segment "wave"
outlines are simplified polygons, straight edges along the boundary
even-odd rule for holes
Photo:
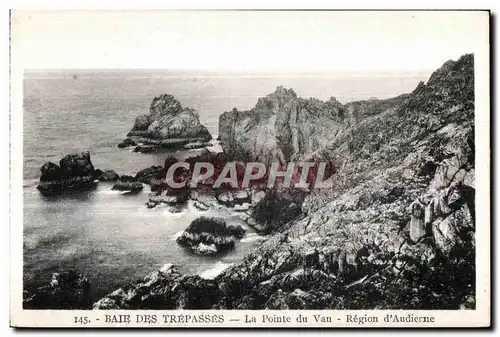
[[[208,147],[206,148],[212,152],[217,152],[215,153],[222,152],[223,152],[223,150],[219,140],[217,140],[218,135],[213,135],[213,137],[210,141],[210,146],[206,146]]]
[[[250,233],[248,234],[239,241],[242,242],[252,242],[260,240],[263,240],[264,238],[263,236],[256,233]]]
[[[118,195],[124,194],[123,193],[123,191],[121,191],[109,189],[110,190],[100,190],[94,192],[96,193],[103,194]]]
[[[224,263],[220,261],[219,261],[211,268],[206,270],[199,273],[199,276],[205,279],[213,279],[220,274],[226,269],[232,265],[232,263]]]
[[[46,233],[42,234],[25,236],[23,241],[23,245],[24,249],[35,249],[38,247],[57,247],[63,244],[68,242],[74,238],[73,236],[67,233],[61,232],[54,233]],[[33,231],[34,229],[30,230]]]
[[[39,183],[39,179],[35,178],[31,178],[33,179],[24,179],[23,182],[23,188],[35,187]]]
[[[181,236],[184,231],[185,230],[181,230],[179,231],[173,235],[171,237],[172,241],[175,241],[177,238]]]

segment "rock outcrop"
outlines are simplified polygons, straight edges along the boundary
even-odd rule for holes
[[[374,100],[357,104],[343,105],[332,97],[329,101],[325,102],[313,98],[307,99],[300,98],[293,90],[279,86],[276,91],[259,100],[253,109],[246,111],[240,111],[236,109],[223,113],[219,120],[219,135],[222,147],[227,154],[232,158],[243,160],[250,158],[266,164],[272,161],[279,161],[283,163],[297,160],[311,155],[320,151],[335,140],[346,129],[371,113],[380,113],[382,108],[386,109],[397,105],[404,97],[387,100]]]
[[[137,145],[135,141],[129,138],[126,138],[125,140],[118,144],[119,149],[120,148],[123,148],[128,147],[135,146]]]
[[[140,145],[135,148],[134,152],[150,153],[156,148],[181,148],[188,144],[206,143],[212,138],[207,128],[200,123],[198,112],[192,108],[184,107],[172,95],[164,94],[154,98],[151,104],[149,114],[138,116],[131,131],[127,134],[128,138],[118,145],[119,148]],[[197,145],[189,145],[191,149]]]
[[[111,170],[107,170],[103,172],[99,175],[98,180],[101,181],[115,181],[119,179],[120,177],[115,171]]]
[[[225,252],[233,248],[235,244],[235,236],[240,236],[242,232],[238,229],[233,227],[228,227],[223,219],[217,218],[200,217],[192,222],[186,230],[177,239],[178,244],[188,248],[195,253],[201,255],[213,255]]]
[[[89,309],[92,303],[91,299],[90,282],[81,274],[74,271],[66,271],[68,272],[54,273],[50,284],[45,286],[40,287],[31,293],[24,291],[23,308],[26,309]]]
[[[151,273],[142,280],[129,284],[109,294],[95,303],[94,302],[93,309],[100,310],[125,309],[208,309],[217,298],[219,293],[217,285],[213,280],[205,280],[198,276],[183,276],[174,265],[168,264],[160,269]]]
[[[306,194],[299,190],[285,190],[281,191],[273,189],[264,194],[263,198],[258,201],[252,208],[250,215],[246,220],[247,224],[255,229],[259,234],[269,234],[278,230],[284,225],[288,223],[302,214],[302,209],[301,207]]]
[[[122,175],[118,180],[114,186],[113,185],[112,190],[114,190],[128,192],[132,193],[142,191],[143,187],[142,183],[136,180],[135,177],[130,176],[126,175]]]
[[[92,189],[95,185],[94,180],[96,179],[94,166],[91,161],[89,152],[84,152],[77,154],[73,154],[67,155],[60,160],[59,165],[49,162],[45,163],[40,170],[41,171],[40,182],[37,188],[42,194],[48,195],[57,194],[66,191]]]
[[[141,170],[135,175],[135,179],[139,182],[147,184],[151,184],[152,180],[156,180],[165,178],[166,173],[166,169],[163,166],[159,165],[155,165],[148,168]]]

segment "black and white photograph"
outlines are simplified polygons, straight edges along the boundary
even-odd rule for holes
[[[16,326],[114,327],[119,326],[194,327],[198,326],[277,327],[488,326],[490,321],[490,202],[489,11],[285,11],[65,10],[11,11],[12,110],[11,181],[13,200],[21,202],[11,210],[11,321]]]

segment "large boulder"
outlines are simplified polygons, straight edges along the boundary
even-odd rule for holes
[[[90,157],[90,153],[88,151],[77,154],[71,154],[67,155],[60,160],[59,164],[61,171],[62,176],[65,177],[90,176],[94,170]]]
[[[106,170],[99,176],[98,180],[101,181],[114,181],[118,180],[120,176],[114,171],[112,170]]]
[[[149,126],[153,121],[154,120],[152,115],[141,115],[136,118],[132,131],[146,131]]]
[[[139,182],[147,184],[150,184],[152,179],[161,179],[165,178],[166,170],[160,165],[155,165],[148,168],[144,169],[140,171],[135,175],[135,179]]]
[[[95,187],[95,170],[90,158],[90,152],[83,152],[76,154],[71,154],[67,155],[60,160],[59,165],[49,162],[45,163],[41,168],[40,184],[37,187],[40,192],[47,195],[56,194],[66,191],[89,189]]]
[[[24,293],[23,306],[24,309],[89,309],[91,305],[91,300],[90,281],[81,274],[75,271],[68,271],[66,272],[54,273],[50,284],[38,288],[31,293],[28,291]]]
[[[207,128],[200,123],[198,112],[192,108],[184,107],[172,95],[164,94],[153,99],[150,108],[150,114],[138,116],[131,131],[126,135],[130,138],[119,144],[119,148],[137,144],[142,144],[135,148],[135,152],[150,153],[153,147],[172,148],[182,148],[188,144],[204,144],[212,138]],[[188,145],[190,149],[199,145]]]
[[[227,251],[234,248],[235,242],[234,235],[238,233],[232,228],[228,228],[224,220],[220,218],[216,218],[200,217],[192,222],[186,230],[177,239],[178,244],[188,248],[195,253],[201,255],[213,255]]]
[[[120,177],[116,183],[112,188],[112,190],[131,192],[137,192],[142,191],[143,187],[142,183],[137,181],[134,177],[126,175],[124,175]]]

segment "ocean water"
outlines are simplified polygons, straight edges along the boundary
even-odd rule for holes
[[[53,272],[65,269],[77,269],[89,278],[96,299],[132,280],[138,279],[167,263],[175,263],[183,272],[212,277],[256,247],[260,237],[253,232],[236,245],[236,249],[224,256],[215,258],[194,256],[176,244],[175,237],[200,215],[220,216],[235,224],[242,221],[230,210],[199,212],[190,205],[174,212],[167,207],[146,208],[145,203],[148,199],[148,187],[141,194],[126,196],[111,190],[111,183],[100,183],[97,190],[50,198],[40,195],[36,189],[40,167],[47,161],[57,162],[66,154],[76,151],[90,151],[94,168],[113,169],[119,174],[133,174],[144,168],[163,163],[166,154],[137,154],[128,149],[118,149],[117,145],[132,127],[135,117],[148,112],[152,97],[165,93],[173,94],[182,104],[198,110],[201,121],[213,135],[217,134],[218,118],[220,114],[233,108],[248,109],[254,106],[258,98],[272,92],[279,84],[292,89],[301,97],[314,97],[325,100],[333,96],[343,103],[373,97],[386,98],[409,92],[415,88],[419,81],[427,79],[428,75],[414,74],[340,76],[336,74],[227,74],[171,71],[121,70],[61,70],[57,71],[30,71],[25,73],[23,110],[24,130],[23,138],[24,212],[24,287],[28,289],[49,283]],[[188,156],[194,152],[181,151],[174,154],[180,158]]]

